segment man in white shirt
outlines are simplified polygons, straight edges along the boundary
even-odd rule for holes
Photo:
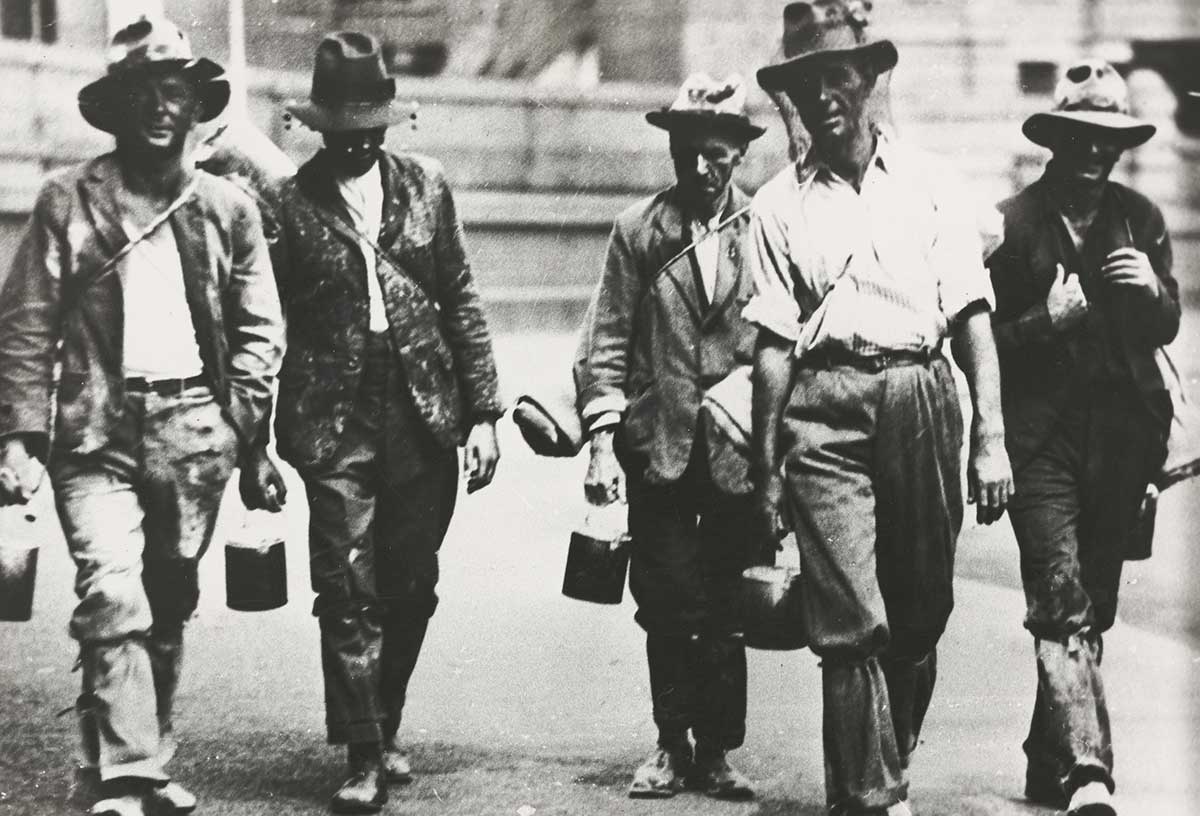
[[[704,391],[727,376],[738,363],[748,364],[756,332],[740,315],[752,289],[746,262],[747,199],[731,181],[750,141],[763,133],[744,113],[745,90],[738,76],[719,83],[704,75],[690,76],[669,108],[647,114],[648,122],[667,130],[678,184],[629,208],[616,218],[602,275],[591,305],[578,372],[579,404],[592,452],[584,489],[590,501],[601,505],[618,499],[626,485],[632,546],[629,586],[638,605],[637,622],[645,629],[654,719],[659,732],[656,750],[636,772],[629,793],[635,797],[671,797],[687,783],[717,798],[745,798],[754,795],[748,781],[727,762],[726,753],[742,745],[745,730],[746,663],[734,602],[739,575],[751,559],[746,533],[752,519],[747,459],[699,415]]]
[[[827,806],[831,814],[908,814],[906,770],[930,701],[936,674],[936,647],[953,605],[952,588],[954,550],[963,515],[960,470],[963,424],[951,369],[940,348],[948,335],[971,388],[974,411],[970,450],[969,488],[984,524],[1000,517],[1012,487],[1003,438],[996,355],[988,316],[992,295],[972,208],[940,182],[944,172],[904,148],[871,120],[869,101],[879,76],[896,65],[895,45],[866,38],[868,3],[858,0],[789,3],[784,12],[784,61],[757,72],[764,90],[789,95],[813,141],[810,152],[758,191],[752,206],[751,234],[756,295],[744,315],[760,328],[755,356],[753,409],[757,502],[763,537],[777,531],[780,502],[786,502],[800,544],[804,602],[810,646],[821,659]]]

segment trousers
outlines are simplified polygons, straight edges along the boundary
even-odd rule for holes
[[[799,369],[784,413],[781,437],[788,500],[800,548],[805,607],[811,648],[822,660],[823,731],[827,804],[833,813],[861,813],[889,807],[907,796],[906,766],[917,745],[936,679],[936,647],[953,606],[953,563],[963,512],[960,477],[963,425],[949,362],[939,355],[931,360],[869,372],[847,366]]]
[[[51,456],[49,471],[55,491],[57,511],[76,570],[75,589],[79,601],[70,621],[70,634],[79,642],[82,693],[76,706],[80,725],[80,765],[98,769],[102,780],[130,777],[167,780],[164,766],[174,751],[173,714],[183,655],[183,629],[198,603],[197,564],[210,543],[223,492],[236,464],[238,436],[207,387],[201,386],[171,397],[129,392],[121,419],[103,449],[84,455],[55,451]]]
[[[1016,492],[1008,512],[1019,547],[1026,604],[1025,626],[1034,638],[1038,683],[1028,737],[1024,744],[1029,785],[1044,791],[1057,789],[1063,799],[1086,782],[1099,781],[1114,789],[1112,736],[1100,667],[1103,649],[1102,635],[1114,624],[1123,563],[1128,553],[1146,488],[1166,457],[1165,430],[1152,420],[1142,395],[1127,387],[1082,386],[1061,410],[1054,431],[1015,472]]]
[[[368,344],[358,400],[333,458],[322,466],[301,470],[310,508],[309,540],[312,585],[316,595],[313,611],[319,621],[328,743],[376,743],[393,740],[399,728],[408,688],[430,620],[437,606],[438,554],[456,504],[458,478],[457,450],[426,445],[415,448],[434,452],[404,464],[404,478],[395,478],[386,454],[384,423],[387,404],[406,399],[413,434],[428,434],[416,414],[395,355],[386,337],[375,335]]]
[[[628,468],[629,531],[631,539],[630,590],[638,606],[636,619],[647,634],[647,650],[654,719],[663,745],[678,745],[690,730],[701,750],[732,751],[744,742],[746,710],[746,657],[736,605],[740,575],[746,564],[753,509],[751,496],[726,494],[715,486],[710,476],[703,432],[697,433],[688,465],[680,479],[670,484],[648,484],[636,464]]]

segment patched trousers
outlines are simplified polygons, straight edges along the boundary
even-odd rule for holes
[[[936,647],[953,605],[952,583],[955,548],[964,513],[959,474],[963,430],[958,398],[949,363],[939,355],[930,360],[871,371],[850,367],[800,368],[786,407],[782,429],[788,497],[800,546],[805,607],[811,648],[821,658],[827,803],[832,814],[873,813],[907,797],[906,769],[931,698],[936,672]]]
[[[1034,637],[1038,684],[1028,738],[1025,742],[1028,792],[1066,800],[1074,789],[1090,781],[1099,781],[1114,789],[1112,739],[1100,667],[1103,650],[1102,634],[1114,624],[1123,562],[1132,553],[1130,544],[1147,485],[1165,460],[1165,430],[1152,419],[1143,396],[1132,387],[1083,386],[1061,410],[1055,430],[1030,454],[1014,451],[1016,493],[1008,509],[1021,554],[1021,570],[1026,599],[1025,626]]]
[[[76,569],[75,591],[79,599],[70,623],[71,635],[79,642],[82,692],[77,705],[81,734],[80,765],[98,769],[102,780],[130,777],[167,780],[163,766],[174,750],[172,717],[182,658],[183,627],[198,602],[197,564],[210,542],[222,495],[237,461],[238,437],[208,388],[203,385],[172,396],[129,392],[122,418],[103,449],[83,456],[54,452],[49,463],[59,517]]]
[[[429,623],[437,605],[438,553],[456,504],[459,459],[455,448],[438,449],[418,464],[406,462],[404,479],[396,479],[386,456],[384,421],[387,402],[408,399],[413,433],[427,433],[417,416],[387,339],[376,335],[368,348],[358,401],[346,424],[336,454],[321,467],[301,470],[310,509],[309,535],[312,585],[316,595],[313,612],[319,618],[328,743],[379,743],[396,737],[409,685]]]

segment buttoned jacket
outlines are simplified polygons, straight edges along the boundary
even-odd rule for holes
[[[1066,274],[1078,276],[1089,299],[1089,311],[1102,315],[1122,377],[1109,387],[1128,387],[1145,397],[1148,420],[1157,423],[1165,434],[1172,418],[1171,406],[1155,356],[1156,349],[1173,341],[1179,329],[1181,312],[1177,282],[1173,276],[1171,244],[1161,211],[1143,195],[1113,181],[1108,183],[1081,252],[1076,250],[1043,178],[998,206],[1005,219],[1004,242],[987,261],[997,299],[993,322],[1000,359],[1003,406],[1009,450],[1015,467],[1021,466],[1051,432],[1067,399],[1085,384],[1092,361],[1084,359],[1091,347],[1082,341],[1085,323],[1061,333],[1052,326],[1045,301],[1061,263]],[[1157,280],[1151,292],[1104,284],[1098,277],[1107,255],[1116,248],[1131,246],[1147,254]]]
[[[124,298],[121,277],[115,272],[82,286],[130,240],[122,228],[116,195],[123,182],[116,156],[107,154],[57,173],[43,184],[0,299],[0,436],[21,433],[45,441],[51,429],[51,395],[56,346],[61,338],[61,381],[58,389],[54,448],[79,453],[90,453],[102,447],[124,411]],[[283,324],[258,210],[252,200],[232,183],[202,171],[195,171],[195,190],[160,229],[171,228],[177,246],[187,301],[204,371],[228,420],[247,445],[269,407],[282,349]]]
[[[585,417],[607,409],[622,413],[621,444],[645,465],[644,477],[653,484],[677,481],[689,464],[704,391],[724,378],[737,364],[751,362],[757,329],[742,318],[742,311],[752,295],[752,280],[747,266],[748,198],[734,187],[723,213],[715,288],[707,309],[694,269],[692,253],[684,251],[691,241],[678,190],[675,186],[636,203],[617,217],[609,241],[606,264],[589,310],[577,372],[580,410]],[[748,460],[707,421],[703,427],[712,479],[721,491],[736,494],[749,492]]]
[[[469,424],[502,414],[494,358],[486,321],[465,251],[461,225],[441,167],[435,160],[420,156],[387,154],[380,160],[384,192],[382,225],[377,239],[376,268],[396,358],[421,421],[439,445],[449,448],[462,442]],[[288,350],[282,367],[275,426],[280,454],[299,469],[323,464],[334,454],[345,422],[356,405],[369,327],[367,272],[359,237],[337,191],[336,181],[322,150],[272,195],[278,217],[271,251],[288,325]],[[390,440],[414,430],[394,412],[384,422]]]

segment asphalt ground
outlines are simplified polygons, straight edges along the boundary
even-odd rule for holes
[[[411,750],[417,781],[393,792],[386,814],[475,814],[700,814],[816,816],[824,812],[819,667],[811,652],[751,652],[748,742],[731,758],[759,784],[759,798],[747,804],[717,803],[689,793],[667,802],[631,801],[624,796],[630,773],[654,744],[641,630],[633,623],[631,602],[608,608],[566,599],[559,592],[569,532],[582,516],[582,462],[535,458],[506,421],[502,427],[503,458],[496,484],[478,495],[463,496],[443,550],[442,600],[412,685],[403,736]],[[290,603],[277,611],[240,614],[224,607],[222,539],[242,521],[236,501],[226,502],[216,544],[202,565],[202,605],[189,630],[178,725],[182,746],[170,769],[201,798],[201,814],[322,814],[343,773],[343,754],[324,744],[322,687],[305,552],[303,491],[295,481],[287,514]],[[957,607],[941,647],[939,684],[912,771],[912,803],[919,816],[1050,814],[1021,801],[1021,751],[1035,684],[1031,639],[1020,627],[1022,612],[1012,535],[1004,522],[985,531],[968,524],[960,543]],[[1196,538],[1200,493],[1194,482],[1163,494],[1154,559],[1126,568],[1121,621],[1106,638],[1105,673],[1117,753],[1118,802],[1122,816],[1189,816],[1200,810],[1200,698]],[[31,534],[42,545],[33,621],[0,624],[0,816],[46,816],[81,812],[70,796],[73,714],[58,715],[78,694],[66,624],[72,605],[71,568],[49,506]],[[521,335],[501,338],[497,345],[510,396],[553,375],[570,350],[568,337]],[[1194,377],[1200,337],[1192,333],[1180,345],[1188,376]]]

